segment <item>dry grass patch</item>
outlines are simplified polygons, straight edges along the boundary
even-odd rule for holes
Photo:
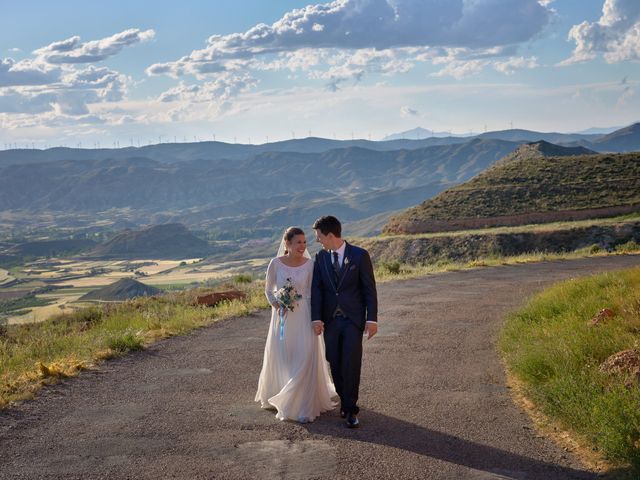
[[[268,305],[263,293],[263,285],[257,282],[251,284],[221,285],[220,289],[236,288],[245,292],[248,296],[242,301],[225,302],[213,308],[195,305],[194,299],[199,294],[203,293],[202,289],[170,294],[154,298],[141,298],[121,303],[96,305],[73,312],[60,314],[40,323],[21,325],[9,325],[0,331],[0,407],[4,407],[12,402],[32,397],[41,386],[74,376],[84,369],[94,367],[104,360],[146,347],[159,339],[182,334],[222,319],[249,314]]]

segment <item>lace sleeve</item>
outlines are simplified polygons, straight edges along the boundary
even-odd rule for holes
[[[276,298],[274,294],[277,285],[276,274],[276,270],[275,259],[272,259],[267,269],[266,276],[265,294],[268,301],[272,305],[276,302]]]

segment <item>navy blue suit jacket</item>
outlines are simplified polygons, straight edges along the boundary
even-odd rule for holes
[[[316,254],[313,277],[311,298],[312,320],[322,320],[325,324],[332,321],[338,305],[345,315],[363,331],[367,321],[377,321],[377,294],[375,280],[370,256],[366,250],[346,243],[342,267],[336,281],[330,252],[323,250]]]

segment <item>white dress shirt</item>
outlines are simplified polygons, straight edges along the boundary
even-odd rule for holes
[[[333,252],[337,252],[338,254],[338,262],[340,266],[341,267],[342,267],[344,258],[344,255],[346,247],[346,242],[343,241],[341,246],[336,250],[332,250],[331,253],[331,258],[333,263]]]

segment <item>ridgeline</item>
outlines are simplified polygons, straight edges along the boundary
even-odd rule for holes
[[[640,153],[612,154],[591,154],[581,147],[562,147],[544,142],[538,142],[522,146],[487,170],[469,181],[445,191],[435,197],[392,218],[383,230],[387,234],[409,234],[473,229],[498,226],[508,226],[617,216],[640,210]]]

